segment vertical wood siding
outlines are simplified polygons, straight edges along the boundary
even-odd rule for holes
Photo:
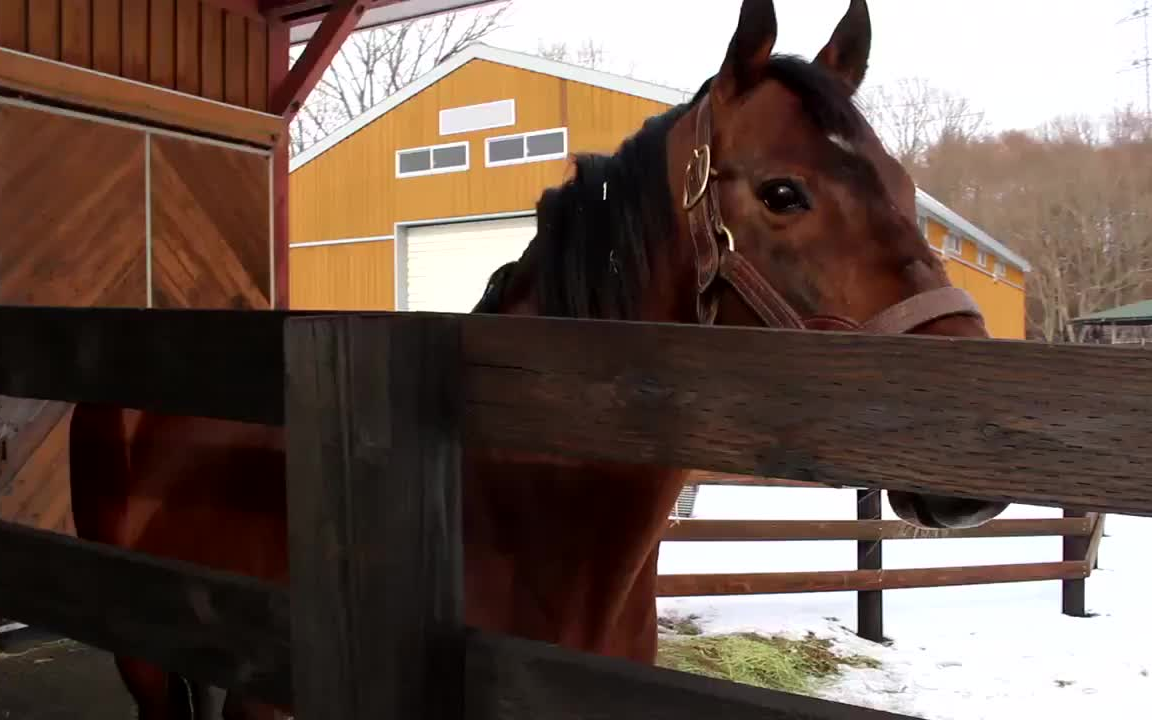
[[[267,24],[261,19],[222,9],[208,0],[0,0],[0,47],[6,48],[239,106],[262,111],[267,109]]]

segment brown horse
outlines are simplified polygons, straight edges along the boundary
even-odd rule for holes
[[[777,28],[772,0],[745,0],[723,64],[692,101],[651,119],[612,156],[580,155],[567,182],[544,193],[538,204],[538,234],[521,258],[496,270],[476,312],[630,319],[652,321],[986,337],[983,321],[967,294],[951,286],[939,260],[917,229],[913,184],[851,102],[865,74],[872,38],[865,0],[855,0],[814,62],[772,54]],[[471,626],[652,664],[657,637],[655,598],[658,547],[686,473],[677,468],[574,462],[471,447],[464,460],[466,622]],[[81,537],[283,583],[287,577],[284,447],[281,429],[188,417],[171,417],[107,407],[78,406],[73,416],[71,442],[73,511]],[[118,665],[144,720],[206,716],[189,684],[147,663],[121,657]],[[888,499],[902,520],[930,528],[980,525],[1003,510],[1004,504],[891,492]],[[229,696],[228,718],[275,717],[273,708]],[[590,491],[602,495],[593,510],[573,513]]]

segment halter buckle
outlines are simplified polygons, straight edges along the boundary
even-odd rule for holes
[[[687,165],[685,175],[685,183],[683,199],[683,210],[690,210],[701,200],[706,192],[711,174],[711,160],[710,147],[707,143],[694,149],[692,158]]]

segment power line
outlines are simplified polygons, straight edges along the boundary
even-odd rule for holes
[[[1131,61],[1130,66],[1125,70],[1143,69],[1145,82],[1146,116],[1152,117],[1152,52],[1150,52],[1149,35],[1149,20],[1152,13],[1148,0],[1143,0],[1142,4],[1116,23],[1121,24],[1137,20],[1141,21],[1143,29],[1143,55]]]

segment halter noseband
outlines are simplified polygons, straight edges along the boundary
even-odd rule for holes
[[[696,301],[698,322],[709,325],[715,321],[718,308],[718,295],[713,289],[717,276],[727,282],[765,325],[773,328],[796,329],[856,330],[880,334],[903,334],[934,320],[950,316],[963,315],[983,318],[972,296],[961,288],[947,286],[919,293],[885,309],[862,324],[848,318],[826,315],[803,318],[755,267],[737,250],[734,236],[723,220],[715,181],[718,174],[712,163],[711,91],[700,102],[696,118],[696,146],[686,169],[682,207],[688,214],[690,232],[696,252]]]

